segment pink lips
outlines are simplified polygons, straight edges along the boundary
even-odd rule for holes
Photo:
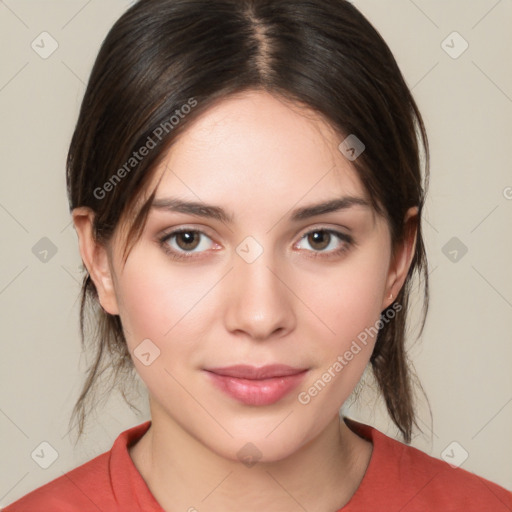
[[[210,368],[206,370],[215,385],[233,398],[247,405],[269,405],[278,401],[294,389],[302,381],[308,369],[296,368],[285,365],[276,364],[262,367],[257,367],[246,365],[238,365],[220,368]]]

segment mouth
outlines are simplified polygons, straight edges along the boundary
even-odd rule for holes
[[[208,376],[215,386],[233,399],[246,405],[261,406],[276,403],[287,395],[298,386],[308,372],[308,368],[296,368],[285,365],[276,364],[259,367],[244,365],[238,365],[226,367],[204,369]]]

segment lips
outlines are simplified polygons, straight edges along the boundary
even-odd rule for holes
[[[219,389],[232,398],[247,405],[260,406],[276,403],[298,386],[305,376],[308,370],[304,368],[297,368],[286,365],[275,364],[261,367],[256,367],[248,365],[237,365],[219,368],[210,368],[205,370],[212,383]]]
[[[259,380],[290,376],[305,371],[305,369],[296,368],[285,365],[276,364],[260,367],[256,367],[248,365],[238,365],[220,368],[215,368],[207,370],[218,375],[243,379],[254,380]]]

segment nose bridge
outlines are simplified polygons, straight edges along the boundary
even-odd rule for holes
[[[238,246],[237,253],[234,257],[234,267],[231,273],[231,287],[226,316],[226,326],[231,331],[242,331],[254,338],[265,339],[277,332],[283,333],[290,330],[294,326],[295,317],[290,293],[279,277],[280,269],[284,267],[278,263],[273,250],[264,250],[262,246],[258,249],[252,240],[246,240]]]

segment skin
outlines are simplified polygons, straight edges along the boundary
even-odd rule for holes
[[[372,445],[339,421],[338,411],[357,384],[369,360],[375,340],[370,338],[367,345],[305,406],[296,397],[319,379],[365,328],[373,326],[402,287],[414,253],[417,229],[411,229],[403,243],[392,253],[388,223],[368,207],[359,205],[295,222],[289,219],[293,209],[346,195],[369,199],[349,160],[337,148],[342,139],[321,117],[261,91],[250,91],[223,100],[191,124],[172,147],[155,176],[153,184],[160,178],[156,199],[172,197],[220,206],[233,216],[232,224],[189,214],[156,210],[150,213],[145,230],[123,266],[121,258],[125,232],[120,226],[107,246],[96,244],[92,235],[93,212],[83,207],[72,212],[82,258],[95,284],[104,310],[121,317],[131,354],[145,338],[158,347],[161,354],[147,367],[133,356],[134,366],[149,390],[152,427],[130,451],[133,462],[164,510],[250,511],[299,510],[331,512],[346,504],[359,486],[371,457]],[[203,368],[244,363],[259,366],[276,362],[309,369],[301,386],[273,405],[251,406],[239,403],[213,386]],[[206,233],[189,260],[174,260],[163,248],[158,238],[181,226]],[[305,234],[315,229],[333,229],[353,237],[351,245],[333,235],[326,248]],[[237,254],[236,247],[251,235],[264,251],[250,264]],[[262,452],[258,463],[249,468],[239,461],[236,453],[250,441]],[[410,209],[403,221],[416,226],[417,209]],[[179,251],[178,239],[167,240],[167,245]],[[346,250],[337,256],[334,252],[344,246]]]

